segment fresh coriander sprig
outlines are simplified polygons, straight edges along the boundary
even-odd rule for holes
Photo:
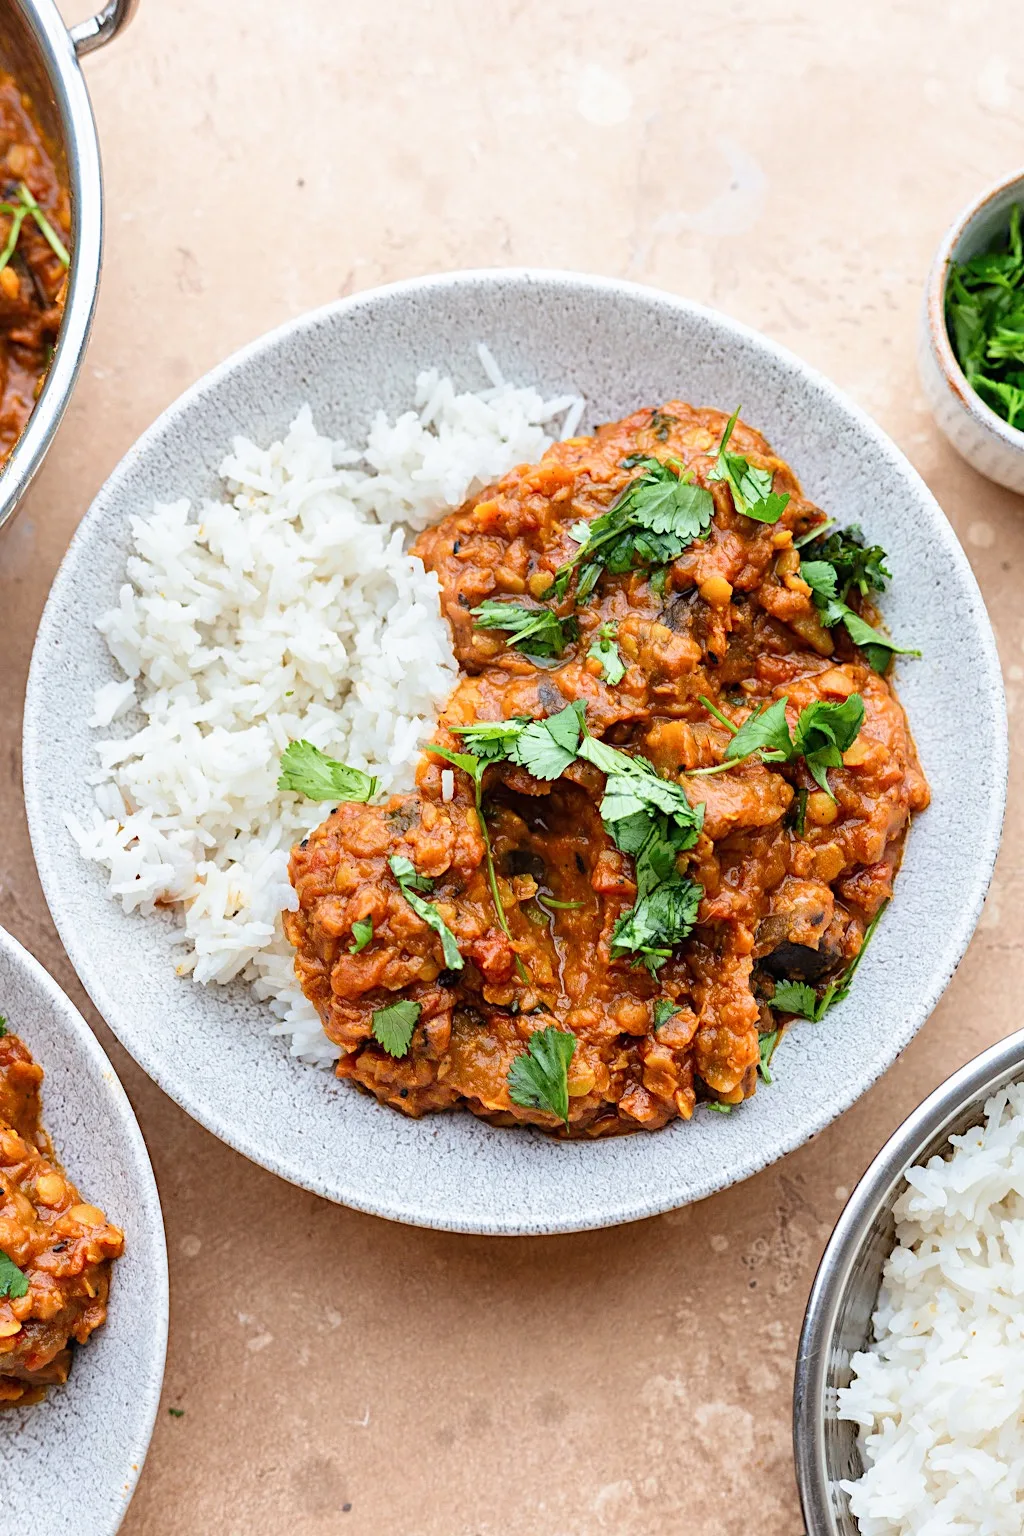
[[[546,596],[565,598],[573,574],[578,571],[576,602],[584,602],[603,573],[622,574],[636,567],[662,567],[676,559],[689,545],[708,532],[715,507],[710,492],[692,482],[694,477],[676,461],[632,456],[626,463],[642,472],[628,484],[609,510],[589,523],[579,522],[570,532],[581,544],[575,555],[558,570]]]
[[[722,763],[712,768],[692,771],[692,776],[720,771],[756,755],[765,763],[790,762],[802,756],[811,775],[823,790],[834,799],[827,777],[827,769],[842,766],[842,756],[859,734],[864,718],[864,702],[861,694],[853,693],[840,705],[818,700],[801,710],[791,735],[786,715],[788,695],[754,710],[738,728],[704,696],[700,696],[701,703],[733,733]]]
[[[296,792],[316,801],[334,800],[339,801],[367,802],[376,794],[379,780],[363,771],[349,766],[324,754],[321,750],[306,740],[292,741],[281,756],[278,790]]]
[[[455,937],[432,903],[425,902],[417,892],[432,890],[432,882],[417,874],[410,860],[401,855],[392,855],[388,862],[404,898],[412,909],[440,938],[446,969],[460,972],[464,965]]]
[[[353,942],[349,945],[349,953],[354,954],[361,953],[372,941],[374,929],[372,916],[364,920],[357,920],[352,923]]]
[[[759,1050],[758,1073],[766,1085],[771,1085],[774,1080],[770,1071],[770,1064],[781,1035],[781,1030],[777,1028],[759,1036]]]
[[[1016,204],[1011,211],[1007,236],[994,247],[962,263],[951,263],[946,289],[946,322],[953,348],[968,383],[993,410],[1013,427],[1024,426],[1024,243],[1021,231],[1021,207]]]
[[[728,421],[717,449],[715,463],[708,475],[708,480],[726,482],[730,489],[734,506],[738,513],[761,523],[774,524],[781,518],[791,498],[789,493],[774,493],[773,488],[774,472],[751,465],[746,457],[728,451],[728,445],[733,433],[739,414],[738,406]]]
[[[408,999],[400,999],[373,1012],[371,1018],[372,1033],[384,1050],[396,1058],[404,1057],[408,1052],[415,1027],[422,1011],[420,1004]]]
[[[0,202],[0,212],[12,219],[6,242],[0,252],[0,272],[8,265],[16,249],[25,219],[31,216],[45,239],[64,267],[68,268],[70,264],[70,255],[28,187],[22,181],[17,188],[18,202]]]
[[[540,1109],[555,1115],[568,1125],[569,1114],[568,1069],[576,1048],[576,1038],[572,1033],[550,1026],[532,1033],[525,1052],[514,1060],[507,1074],[509,1096],[512,1102],[523,1107]]]
[[[578,623],[574,618],[560,619],[549,607],[531,608],[511,602],[489,599],[471,610],[478,628],[488,630],[502,630],[509,633],[508,644],[526,654],[544,658],[560,658],[568,644],[578,638]]]
[[[845,602],[845,595],[854,584],[863,592],[888,575],[878,560],[868,559],[858,566],[838,565],[826,559],[801,562],[800,577],[811,587],[816,607],[823,626],[830,628],[842,622],[851,640],[864,652],[869,665],[877,672],[884,673],[894,653],[920,657],[921,650],[900,646],[872,627]],[[865,553],[869,556],[885,554],[876,546]]]
[[[588,657],[597,661],[601,665],[603,680],[610,686],[616,686],[625,675],[627,669],[621,658],[620,652],[616,641],[617,625],[616,621],[608,621],[601,625],[595,638],[588,650]]]

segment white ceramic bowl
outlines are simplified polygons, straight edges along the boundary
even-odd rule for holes
[[[52,1388],[43,1403],[0,1411],[0,1536],[111,1536],[122,1524],[147,1452],[162,1386],[168,1317],[168,1277],[161,1207],[145,1144],[126,1094],[89,1026],[49,975],[11,936],[0,929],[0,1011],[43,1068],[44,1121],[60,1158],[87,1200],[96,1202],[126,1234],[125,1254],[114,1266],[107,1321],[77,1353],[67,1385]]]
[[[25,788],[32,839],[46,895],[64,943],[87,989],[119,1038],[167,1092],[217,1135],[265,1167],[330,1198],[397,1219],[450,1229],[500,1233],[554,1232],[623,1223],[697,1199],[758,1170],[826,1126],[885,1070],[933,1008],[965,949],[980,910],[999,840],[1006,774],[1006,730],[1001,680],[990,627],[970,567],[926,486],[876,426],[821,376],[771,342],[717,313],[652,290],[591,277],[542,271],[485,271],[418,280],[366,293],[301,318],[245,349],[187,392],[130,451],[86,515],[54,584],[36,642],[25,716]],[[129,519],[158,500],[209,493],[232,433],[270,441],[307,399],[327,431],[355,438],[377,408],[405,409],[421,368],[440,363],[465,388],[485,385],[475,351],[486,340],[508,377],[586,396],[591,424],[676,396],[728,408],[738,403],[803,477],[807,492],[843,522],[858,521],[889,550],[895,579],[885,604],[894,632],[923,646],[924,660],[899,665],[899,682],[933,789],[935,805],[913,829],[895,900],[860,971],[852,996],[820,1025],[796,1025],[779,1050],[775,1085],[728,1118],[700,1111],[691,1123],[592,1144],[561,1144],[532,1131],[496,1129],[464,1113],[410,1121],[325,1074],[296,1063],[266,1032],[268,1016],[244,988],[200,990],[173,973],[165,921],[127,917],[104,896],[101,873],[78,858],[62,817],[89,809],[94,750],[89,725],[92,689],[115,673],[93,619],[116,600],[129,540]],[[970,709],[972,752],[950,725]]]
[[[1024,204],[1024,173],[1016,173],[993,186],[965,207],[947,230],[935,255],[927,282],[919,332],[918,355],[919,371],[924,392],[939,428],[964,459],[986,477],[1019,493],[1024,493],[1024,432],[1007,424],[970,386],[955,356],[946,325],[945,300],[950,265],[968,259],[989,247],[998,236],[1005,233],[1013,204]]]

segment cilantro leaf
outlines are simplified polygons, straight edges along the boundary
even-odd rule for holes
[[[638,824],[633,820],[639,815],[649,818],[659,812],[671,819],[685,839],[680,848],[693,846],[703,826],[704,803],[692,806],[682,785],[662,778],[648,760],[639,755],[629,755],[588,734],[580,744],[578,754],[606,774],[605,792],[600,807],[600,814],[617,846],[635,854],[643,844],[634,846]],[[621,826],[626,842],[620,842],[616,830]]]
[[[369,801],[377,791],[378,783],[376,778],[331,758],[306,740],[292,741],[282,754],[277,788],[282,791],[294,791],[316,801],[330,800],[364,802]]]
[[[510,748],[510,759],[524,768],[536,778],[548,781],[556,779],[575,761],[583,727],[585,704],[581,699],[557,713],[542,720],[533,720],[526,725]]]
[[[777,1028],[769,1032],[761,1034],[759,1038],[759,1050],[758,1073],[766,1085],[772,1085],[773,1079],[770,1070],[770,1063],[782,1032]]]
[[[0,1038],[3,1038],[8,1032],[8,1020],[2,1015],[0,1015]]]
[[[471,610],[479,629],[495,629],[507,631],[509,635],[508,644],[526,653],[547,658],[561,658],[567,644],[578,637],[578,626],[575,619],[561,619],[549,608],[530,608],[511,602],[489,599]]]
[[[1022,250],[1020,206],[1011,210],[1008,233],[987,250],[964,262],[951,264],[946,289],[946,324],[956,356],[968,381],[985,403],[1012,426],[1019,427],[1024,417],[1024,256]]]
[[[727,1115],[731,1113],[734,1107],[732,1104],[724,1103],[717,1101],[707,1101],[707,1108],[712,1111],[720,1114]]]
[[[26,1295],[29,1289],[29,1281],[23,1272],[4,1251],[0,1249],[0,1298],[18,1299]]]
[[[432,889],[432,882],[418,875],[410,861],[403,856],[391,856],[389,863],[405,899],[412,909],[440,938],[446,969],[461,971],[464,965],[455,937],[434,906],[423,899],[415,892]]]
[[[616,686],[623,678],[627,669],[621,658],[615,639],[617,624],[612,620],[601,625],[597,635],[587,652],[588,657],[596,660],[601,664],[603,680],[610,686]]]
[[[863,650],[870,666],[878,673],[884,672],[892,656],[896,654],[920,657],[921,653],[919,649],[902,647],[889,640],[855,613],[848,609],[843,616],[844,625],[852,641]]]
[[[761,706],[752,713],[738,730],[726,748],[725,758],[729,761],[748,756],[761,750],[766,761],[788,761],[793,755],[793,746],[786,717],[787,696],[772,703]]]
[[[865,712],[863,697],[854,692],[840,705],[817,700],[800,712],[792,741],[795,752],[804,757],[807,768],[821,788],[831,796],[827,775],[827,768],[842,766],[842,755],[854,742],[862,726]]]
[[[682,1011],[680,1005],[667,998],[660,998],[655,1002],[653,1012],[655,1030],[659,1029],[673,1017]]]
[[[506,720],[494,722],[480,722],[466,726],[451,727],[453,733],[462,736],[466,744],[481,760],[498,761],[509,757],[511,747],[529,721],[529,717],[517,716]],[[445,749],[443,755],[454,761],[454,756]],[[440,751],[439,747],[432,747],[428,750]]]
[[[820,1018],[818,997],[813,987],[806,983],[788,981],[776,984],[774,994],[770,1001],[770,1005],[773,1009],[794,1014],[816,1022]]]
[[[734,506],[737,512],[761,523],[774,524],[778,522],[791,499],[789,493],[774,493],[773,488],[774,472],[751,465],[744,456],[728,452],[727,448],[739,415],[738,406],[727,423],[717,450],[716,462],[708,474],[708,480],[726,482],[730,489]]]
[[[541,1109],[556,1115],[567,1124],[569,1111],[567,1073],[576,1048],[576,1037],[572,1033],[550,1026],[531,1034],[526,1052],[513,1061],[507,1075],[509,1096],[513,1103],[524,1107]]]
[[[356,920],[352,925],[353,942],[349,947],[349,953],[357,954],[363,951],[369,944],[373,937],[373,921],[370,917],[365,920]]]
[[[581,603],[592,592],[603,571],[619,575],[639,566],[665,566],[677,558],[691,543],[707,534],[715,508],[710,492],[697,485],[677,461],[632,456],[628,465],[642,469],[606,512],[589,523],[577,524],[571,534],[582,539],[580,550],[556,572],[550,593],[564,598],[573,574],[579,567],[576,600]]]
[[[401,999],[372,1013],[372,1033],[386,1052],[396,1058],[404,1057],[408,1053],[413,1032],[421,1012],[421,1005],[408,999]]]
[[[834,533],[814,547],[815,559],[801,561],[800,576],[811,587],[821,622],[830,628],[843,623],[851,640],[863,650],[869,665],[877,672],[884,672],[893,654],[920,656],[920,650],[898,646],[872,627],[846,603],[846,598],[854,587],[864,598],[872,591],[882,591],[891,575],[884,563],[887,554],[880,546],[866,546],[859,529],[855,526]]]

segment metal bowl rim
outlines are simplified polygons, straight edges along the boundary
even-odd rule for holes
[[[831,1235],[812,1284],[798,1346],[794,1383],[793,1442],[795,1468],[808,1536],[839,1536],[831,1500],[825,1441],[825,1397],[829,1346],[857,1259],[876,1215],[892,1202],[908,1168],[918,1161],[922,1150],[947,1130],[964,1110],[976,1104],[981,1113],[985,1100],[1024,1073],[1024,1029],[1020,1029],[977,1055],[945,1080],[912,1111],[882,1146],[855,1187]]]
[[[70,35],[52,0],[13,0],[33,37],[54,96],[66,158],[72,217],[71,241],[72,257],[64,315],[54,356],[46,381],[23,433],[0,474],[0,528],[11,517],[48,450],[70,400],[83,360],[97,301],[102,252],[103,209],[101,169],[97,133],[87,88]]]

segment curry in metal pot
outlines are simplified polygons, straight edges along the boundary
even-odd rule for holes
[[[298,911],[284,915],[301,984],[342,1053],[337,1072],[410,1116],[461,1105],[500,1124],[530,1123],[578,1137],[657,1129],[703,1104],[726,1114],[771,1077],[771,1056],[783,1030],[796,1017],[818,1019],[847,991],[864,946],[892,893],[911,816],[930,800],[903,710],[886,675],[897,645],[882,632],[873,602],[889,578],[884,550],[830,524],[758,432],[722,412],[673,401],[552,447],[538,464],[518,468],[418,538],[413,551],[436,573],[462,676],[419,767],[416,791],[373,804],[375,781],[299,742],[286,752],[281,784],[339,804],[291,856]]]
[[[70,202],[52,157],[35,122],[30,101],[11,76],[0,71],[0,471],[22,433],[44,382],[61,325],[70,257],[64,242],[70,227]]]

